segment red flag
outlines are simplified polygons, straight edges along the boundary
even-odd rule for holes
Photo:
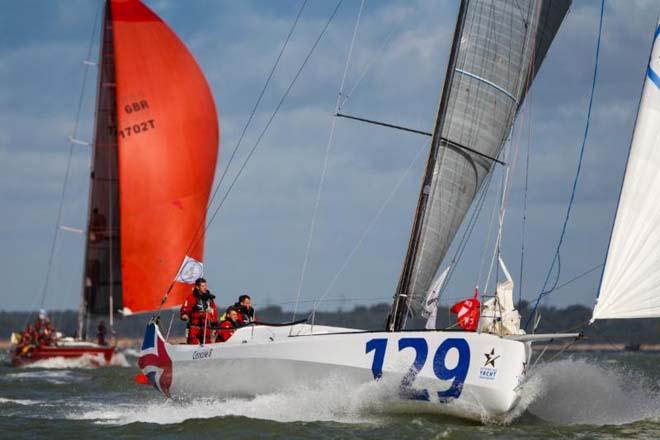
[[[474,297],[473,298],[462,300],[453,305],[450,310],[457,315],[457,320],[458,324],[463,330],[470,331],[476,331],[478,326],[480,311],[480,301]]]

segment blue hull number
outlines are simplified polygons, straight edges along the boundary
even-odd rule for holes
[[[470,361],[470,349],[466,340],[459,338],[450,338],[443,341],[438,347],[433,358],[433,372],[438,379],[445,381],[453,380],[450,386],[447,390],[437,392],[440,401],[445,403],[460,396],[468,372]],[[398,342],[398,351],[413,350],[415,354],[413,363],[403,378],[400,386],[401,396],[408,399],[430,401],[429,391],[425,389],[414,389],[413,384],[418,373],[424,366],[428,357],[429,350],[427,341],[423,338],[401,338]],[[371,370],[375,380],[382,378],[382,372],[388,340],[384,338],[370,339],[366,344],[366,354],[374,352]],[[448,368],[446,364],[448,354],[454,348],[458,354],[458,360],[454,368]]]

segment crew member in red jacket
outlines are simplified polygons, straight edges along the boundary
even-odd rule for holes
[[[238,297],[238,302],[235,303],[233,307],[237,312],[237,316],[236,321],[241,325],[246,325],[256,321],[255,313],[254,309],[251,305],[251,298],[248,294],[243,294]]]
[[[241,324],[238,320],[238,313],[236,309],[232,306],[227,308],[225,315],[225,319],[220,323],[220,329],[217,333],[216,342],[224,342],[231,338],[237,328],[241,326]]]
[[[218,318],[217,308],[214,300],[215,296],[209,291],[205,278],[198,278],[195,282],[195,286],[192,292],[185,301],[181,308],[180,317],[182,320],[187,321],[187,344],[193,344],[212,343],[212,328],[216,326]]]

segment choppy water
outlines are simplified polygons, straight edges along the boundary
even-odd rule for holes
[[[286,393],[261,395],[251,399],[183,400],[165,401],[152,388],[134,384],[135,358],[129,355],[117,366],[93,369],[85,361],[69,363],[54,360],[36,367],[15,369],[8,366],[6,355],[0,359],[0,438],[135,438],[154,435],[160,438],[198,438],[204,435],[233,439],[363,439],[524,438],[660,438],[660,354],[608,354],[576,355],[538,366],[524,390],[523,404],[516,419],[502,421],[469,422],[437,414],[420,414],[401,407],[396,410],[374,403],[374,392],[368,388],[350,391],[335,380],[329,380],[326,386],[309,390],[302,386]]]

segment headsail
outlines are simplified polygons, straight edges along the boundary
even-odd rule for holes
[[[657,200],[657,195],[660,191],[660,178],[657,171],[660,166],[660,22],[655,33],[653,47],[645,79],[623,184],[611,237],[598,297],[592,319],[635,318],[660,317],[660,205]]]
[[[389,329],[401,328],[408,307],[419,310],[429,286],[472,202],[499,153],[510,131],[516,114],[534,75],[538,70],[570,4],[570,0],[464,0],[461,4],[452,50],[432,140],[430,156],[421,190],[407,254],[396,294]]]
[[[161,19],[138,0],[109,0],[106,8],[95,138],[85,283],[85,297],[89,311],[104,314],[110,289],[102,287],[107,277],[99,276],[94,267],[104,273],[113,267],[115,308],[137,313],[156,309],[186,255],[203,262],[203,231],[197,229],[203,224],[217,160],[219,136],[216,109],[209,87],[199,67],[186,47]],[[96,211],[105,218],[96,217],[98,225],[104,223],[108,233],[103,235],[100,243],[92,243],[91,234],[95,227],[95,207],[107,204],[111,209]],[[170,294],[166,307],[180,304],[189,287],[179,284]],[[112,248],[104,261],[98,261],[97,247]],[[103,199],[105,190],[112,195],[111,204]],[[109,175],[99,174],[102,169],[112,170]],[[114,183],[105,185],[103,178]],[[199,231],[195,244],[190,246]]]

